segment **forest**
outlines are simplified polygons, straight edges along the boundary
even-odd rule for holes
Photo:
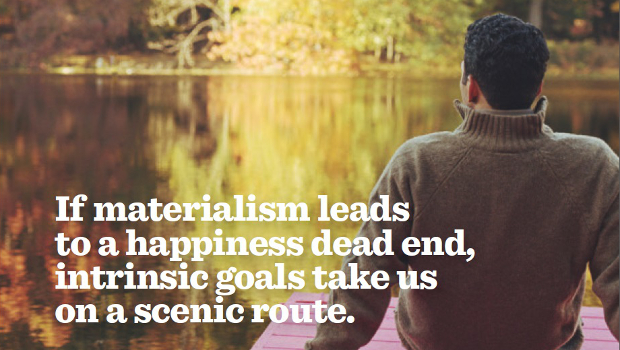
[[[114,68],[132,56],[133,63],[125,63],[127,67],[145,65],[149,70],[210,68],[234,68],[253,73],[284,73],[304,75],[361,72],[372,70],[422,70],[440,72],[461,59],[463,35],[468,24],[477,18],[498,12],[517,16],[541,28],[547,37],[552,54],[551,67],[559,71],[586,72],[618,72],[618,0],[468,0],[464,1],[402,0],[395,1],[367,0],[113,0],[102,1],[82,0],[0,0],[0,68],[7,70],[22,68],[33,70],[48,69],[54,66],[80,65],[95,68]]]

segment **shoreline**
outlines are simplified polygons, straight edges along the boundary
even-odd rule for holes
[[[371,62],[363,63],[358,67],[349,71],[333,72],[322,72],[311,74],[298,74],[276,69],[253,69],[236,67],[233,63],[213,62],[206,59],[197,59],[195,67],[187,68],[177,68],[176,57],[158,54],[131,54],[129,55],[78,55],[54,56],[35,67],[9,67],[0,65],[0,74],[88,75],[105,76],[244,76],[271,77],[326,78],[366,78],[371,77],[424,79],[422,78],[443,79],[449,79],[460,76],[460,69],[458,65],[451,67],[442,65],[433,67],[426,65],[416,65],[412,63],[381,63]],[[593,80],[616,81],[620,80],[618,68],[578,69],[574,67],[564,68],[554,64],[549,64],[545,78],[555,80]]]
[[[109,69],[103,70],[99,69],[64,66],[51,69],[30,69],[26,68],[8,69],[0,69],[0,75],[53,75],[66,76],[137,77],[230,77],[238,76],[255,77],[315,78],[384,78],[407,79],[452,79],[458,77],[461,73],[434,73],[424,74],[424,72],[412,73],[404,70],[390,71],[367,71],[347,73],[317,74],[300,75],[283,72],[264,72],[235,68],[219,69],[190,68],[178,69]],[[572,72],[565,73],[557,71],[548,71],[545,78],[553,81],[572,80],[597,81],[620,81],[619,71],[611,72],[592,72],[588,73]]]

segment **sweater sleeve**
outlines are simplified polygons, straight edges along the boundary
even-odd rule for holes
[[[384,230],[392,230],[392,248],[395,255],[377,256],[357,256],[350,254],[343,259],[342,269],[347,275],[347,284],[351,279],[350,263],[357,264],[359,271],[370,271],[370,276],[375,271],[381,270],[388,272],[390,279],[389,287],[397,283],[397,271],[407,269],[406,257],[402,253],[402,241],[411,234],[413,213],[413,203],[411,202],[410,177],[407,173],[406,157],[401,147],[387,165],[370,195],[369,209],[373,203],[381,203],[381,195],[389,195],[390,211],[391,217],[394,203],[398,202],[409,203],[409,219],[405,221],[368,221],[363,223],[356,237],[366,237],[371,241],[379,237],[384,237]],[[379,289],[335,289],[330,292],[329,304],[340,304],[346,308],[347,314],[355,318],[354,323],[332,323],[328,322],[318,325],[316,337],[305,344],[306,350],[357,349],[369,342],[375,334],[381,323],[390,301],[391,295],[391,288]]]
[[[618,196],[616,196],[605,217],[599,233],[598,241],[590,263],[590,268],[593,280],[593,291],[600,299],[604,308],[605,319],[609,328],[616,339],[619,338],[619,233],[619,205]]]

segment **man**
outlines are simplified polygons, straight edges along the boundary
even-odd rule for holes
[[[453,132],[441,132],[414,138],[402,145],[390,161],[372,192],[370,202],[380,202],[380,195],[389,195],[391,202],[409,202],[412,219],[405,222],[390,221],[366,222],[357,234],[372,239],[383,236],[382,229],[392,229],[394,256],[347,256],[342,269],[350,274],[348,263],[358,263],[358,270],[384,270],[390,274],[392,284],[397,283],[397,270],[437,270],[437,288],[401,290],[396,316],[397,329],[405,348],[419,350],[555,350],[581,347],[579,313],[584,291],[586,267],[589,263],[593,281],[593,291],[602,299],[607,325],[618,339],[618,244],[618,221],[619,161],[615,153],[598,138],[553,132],[544,122],[548,99],[541,96],[533,109],[529,109],[539,96],[549,54],[545,40],[540,30],[514,17],[499,14],[478,20],[469,26],[466,36],[462,78],[460,83],[463,102],[455,101],[455,105],[464,122]],[[330,302],[344,305],[356,322],[318,325],[317,336],[306,344],[306,349],[358,349],[372,338],[382,320],[390,299],[390,290],[332,290]],[[454,236],[454,229],[464,229],[466,246],[475,248],[475,258],[469,262],[449,256],[406,256],[398,248],[406,237]]]

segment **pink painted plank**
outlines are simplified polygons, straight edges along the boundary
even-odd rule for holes
[[[618,342],[608,342],[596,341],[586,340],[581,349],[582,350],[618,350]]]
[[[251,350],[302,350],[306,341],[314,337],[317,326],[313,323],[305,323],[297,324],[292,322],[289,317],[288,321],[280,323],[271,322],[265,331],[253,346]],[[581,350],[617,350],[620,346],[609,330],[604,320],[602,308],[588,307],[583,307],[581,313],[584,323],[585,342]],[[392,311],[397,303],[397,298],[392,298],[389,308],[379,330],[370,343],[363,347],[362,350],[403,349],[395,329],[394,313]],[[283,304],[288,306],[293,305],[311,305],[317,300],[327,303],[328,295],[324,294],[304,293],[295,293]]]

